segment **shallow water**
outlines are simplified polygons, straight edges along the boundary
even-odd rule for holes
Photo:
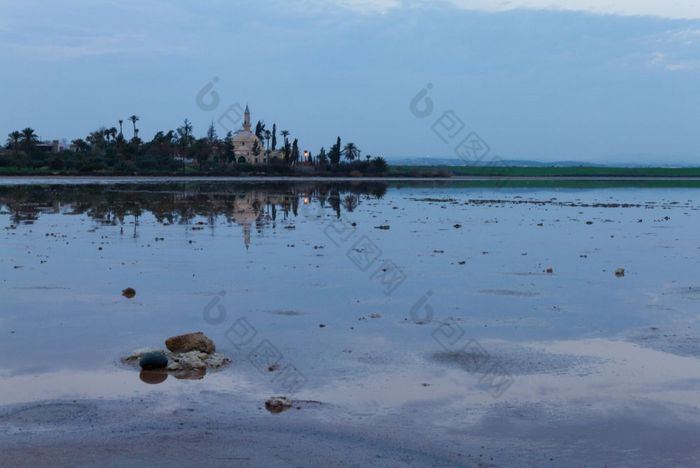
[[[358,426],[396,420],[406,432],[426,429],[452,451],[463,437],[479,437],[500,450],[538,446],[539,455],[568,460],[603,443],[593,462],[621,462],[612,455],[624,451],[638,463],[697,461],[700,451],[690,435],[700,427],[700,332],[697,318],[700,301],[700,191],[693,187],[604,186],[535,185],[488,187],[482,183],[334,182],[129,181],[33,182],[24,185],[0,178],[0,354],[0,404],[11,405],[51,401],[157,397],[172,404],[208,391],[260,405],[269,395],[284,394],[330,408],[279,416],[341,421]],[[168,336],[202,330],[234,364],[199,380],[168,378],[158,386],[142,382],[137,371],[118,362],[138,347],[161,347]],[[120,295],[129,286],[138,292],[132,300]]]

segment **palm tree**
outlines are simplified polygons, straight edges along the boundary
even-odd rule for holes
[[[177,133],[179,134],[179,142],[186,150],[190,146],[192,138],[191,134],[193,129],[193,126],[189,120],[185,119],[182,126],[177,129]]]
[[[122,136],[123,134],[123,120],[121,119],[118,120],[119,128],[119,135]]]
[[[136,122],[140,120],[140,119],[137,115],[133,115],[129,117],[129,120],[132,122],[134,131],[134,138],[136,138],[138,134],[138,131],[136,127]]]
[[[79,138],[72,141],[72,145],[76,148],[77,152],[81,153],[82,152],[86,152],[89,147],[88,143],[84,140]]]
[[[22,137],[21,135],[21,140],[23,148],[24,148],[25,152],[30,153],[34,148],[39,141],[37,135],[33,129],[28,127],[21,131]]]
[[[14,150],[15,154],[19,151],[20,142],[22,138],[22,133],[18,131],[14,131],[9,134],[8,135],[7,144],[8,148],[12,148]]]
[[[93,150],[96,154],[101,154],[105,147],[105,144],[108,140],[109,131],[103,127],[99,129],[92,132],[87,136],[86,140],[91,146]]]
[[[258,121],[256,125],[256,129],[255,134],[261,142],[264,138],[265,132],[266,131],[265,124],[263,121]]]
[[[343,150],[345,157],[348,161],[352,161],[356,159],[357,158],[359,154],[359,150],[354,143],[350,142],[345,145],[345,146]]]
[[[291,133],[287,130],[282,130],[281,133],[284,138],[285,146],[288,142],[288,137],[290,134]]]

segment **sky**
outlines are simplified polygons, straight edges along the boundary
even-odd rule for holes
[[[392,158],[425,157],[454,158],[476,137],[491,157],[548,161],[570,160],[613,163],[700,164],[700,1],[694,0],[262,0],[251,2],[220,0],[197,2],[156,0],[0,0],[0,135],[30,126],[44,139],[74,139],[100,127],[118,127],[117,121],[138,114],[141,138],[150,139],[157,130],[175,129],[187,117],[202,136],[212,121],[220,134],[239,127],[240,109],[249,103],[253,119],[288,130],[312,153],[333,144],[337,135],[356,144],[364,153]],[[125,121],[125,134],[131,136],[131,124]]]

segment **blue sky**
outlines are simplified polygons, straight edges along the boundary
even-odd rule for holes
[[[490,145],[492,153],[507,159],[582,160],[597,162],[700,163],[700,2],[693,0],[669,2],[645,0],[305,0],[213,1],[199,2],[110,0],[20,1],[0,0],[1,134],[31,125],[44,138],[77,138],[101,126],[117,126],[117,119],[139,114],[142,138],[150,138],[157,129],[173,129],[188,117],[199,135],[233,105],[249,103],[254,117],[291,131],[305,149],[315,151],[334,142],[336,135],[355,143],[367,154],[395,157],[452,157],[461,133],[446,143],[431,130],[436,120],[449,110],[464,123],[464,133],[475,131]],[[418,118],[410,112],[410,101],[429,83],[434,110],[430,117]],[[197,106],[197,93],[215,77],[219,104],[213,111]]]

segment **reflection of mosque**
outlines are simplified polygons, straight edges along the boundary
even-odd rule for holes
[[[86,214],[93,220],[101,225],[122,226],[134,223],[134,237],[138,237],[137,230],[143,215],[152,215],[157,223],[165,225],[198,226],[208,225],[214,227],[222,221],[242,226],[244,245],[249,248],[254,231],[260,235],[268,228],[276,228],[278,222],[285,223],[292,218],[304,213],[304,207],[311,208],[314,217],[328,215],[341,216],[341,210],[352,212],[363,198],[382,198],[386,190],[386,184],[368,183],[328,183],[313,182],[307,183],[222,184],[190,183],[141,186],[60,186],[50,187],[36,186],[0,187],[0,219],[4,214],[12,224],[9,229],[32,223],[45,215],[69,215]]]
[[[232,216],[236,223],[243,227],[245,249],[249,248],[251,240],[251,229],[254,223],[257,225],[259,232],[262,228],[262,225],[267,221],[266,217],[270,217],[269,210],[263,209],[269,206],[269,201],[265,195],[259,192],[248,192],[243,195],[235,198],[233,205],[233,211]]]
[[[341,204],[348,212],[353,211],[359,202],[359,196],[354,194],[347,194],[342,200],[339,192],[334,192],[326,195],[305,191],[284,194],[255,190],[251,190],[236,196],[233,202],[233,208],[230,218],[243,227],[243,234],[246,250],[251,245],[251,233],[254,226],[259,235],[266,226],[276,227],[277,217],[280,213],[285,220],[292,215],[297,216],[301,206],[311,205],[312,203],[324,206],[327,202],[339,217]]]
[[[311,195],[305,192],[280,194],[265,191],[251,190],[236,196],[233,201],[233,208],[229,214],[230,218],[243,228],[243,236],[246,249],[251,245],[251,234],[254,227],[257,233],[261,234],[266,226],[276,227],[279,214],[286,220],[292,215],[297,216],[300,204],[306,205],[311,203]]]

